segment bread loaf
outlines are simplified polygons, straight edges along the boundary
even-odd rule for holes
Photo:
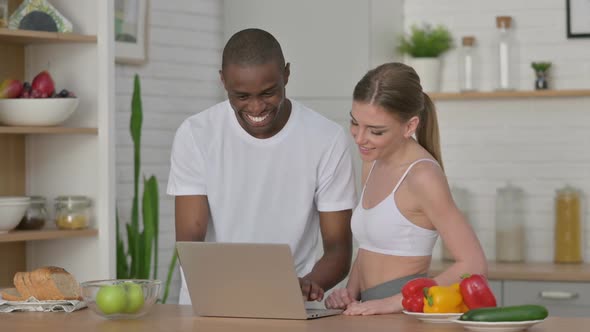
[[[13,279],[16,289],[6,289],[1,292],[4,299],[14,301],[25,300],[32,296],[39,300],[77,300],[81,299],[81,293],[79,284],[74,277],[63,268],[51,266],[47,266],[35,270],[31,272],[17,272]]]
[[[6,288],[1,291],[2,298],[5,300],[10,301],[23,301],[24,299],[21,295],[17,290],[16,288]]]

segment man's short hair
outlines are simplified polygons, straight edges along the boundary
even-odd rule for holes
[[[244,65],[260,65],[275,61],[282,70],[285,66],[285,60],[279,42],[269,33],[260,29],[251,28],[237,32],[229,39],[224,48],[222,58],[222,69],[231,64]]]

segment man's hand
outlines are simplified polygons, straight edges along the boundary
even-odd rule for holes
[[[347,288],[340,288],[335,290],[326,298],[325,305],[327,309],[346,309],[349,304],[355,301],[352,295]]]
[[[299,278],[300,285],[302,294],[304,301],[322,301],[324,294],[324,290],[316,283],[309,279],[303,278]]]

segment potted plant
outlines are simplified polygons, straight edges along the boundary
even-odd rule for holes
[[[440,87],[440,68],[441,66],[440,55],[454,47],[451,34],[446,27],[440,25],[433,27],[427,23],[420,26],[416,25],[411,25],[409,33],[400,37],[399,45],[397,49],[400,54],[407,56],[406,63],[414,68],[420,77],[421,83],[424,91],[433,92],[439,91]]]
[[[141,142],[142,122],[143,118],[140,83],[137,73],[134,78],[134,86],[131,107],[130,131],[134,148],[134,192],[130,222],[125,224],[127,244],[120,233],[120,222],[117,210],[116,223],[116,245],[117,279],[157,279],[158,266],[159,224],[159,194],[157,180],[153,174],[149,179],[143,178],[143,193],[140,206],[139,187],[139,180],[141,160]],[[167,299],[172,275],[176,266],[177,260],[176,251],[174,251],[168,270],[167,278],[164,285],[164,294],[159,301],[164,304]],[[142,220],[141,227],[139,222],[140,216]]]
[[[548,89],[548,81],[547,79],[548,71],[552,64],[551,62],[532,62],[530,66],[534,69],[536,78],[535,81],[535,89],[538,90]]]

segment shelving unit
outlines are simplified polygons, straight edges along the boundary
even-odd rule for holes
[[[87,195],[92,201],[91,229],[71,231],[52,229],[52,220],[48,221],[49,228],[38,231],[12,231],[0,235],[0,288],[11,286],[14,273],[47,265],[63,266],[80,281],[115,277],[115,240],[114,122],[114,44],[113,40],[114,0],[51,0],[52,4],[73,23],[75,33],[64,34],[47,32],[0,29],[0,79],[13,78],[30,81],[39,71],[49,70],[58,88],[66,88],[75,92],[80,99],[79,109],[60,127],[20,127],[0,126],[0,194],[9,196],[38,195],[46,197],[49,214],[53,216],[53,199],[61,195]],[[15,8],[20,0],[10,0],[11,8]]]
[[[93,237],[98,235],[98,230],[94,229],[72,230],[42,229],[44,230],[18,231],[11,231],[7,233],[0,234],[0,243],[11,242],[31,241],[44,240],[62,239],[82,237]]]
[[[98,128],[85,128],[63,127],[20,127],[0,126],[0,134],[77,134],[98,135]]]
[[[82,35],[71,33],[67,34],[63,34],[51,32],[20,30],[12,30],[4,28],[0,28],[0,43],[21,44],[48,43],[96,43],[98,38],[94,35]]]
[[[478,92],[451,92],[429,93],[429,96],[434,100],[440,101],[441,100],[473,100],[496,99],[523,98],[572,97],[590,97],[590,90],[582,89],[580,90],[548,90],[512,91],[500,91]]]

